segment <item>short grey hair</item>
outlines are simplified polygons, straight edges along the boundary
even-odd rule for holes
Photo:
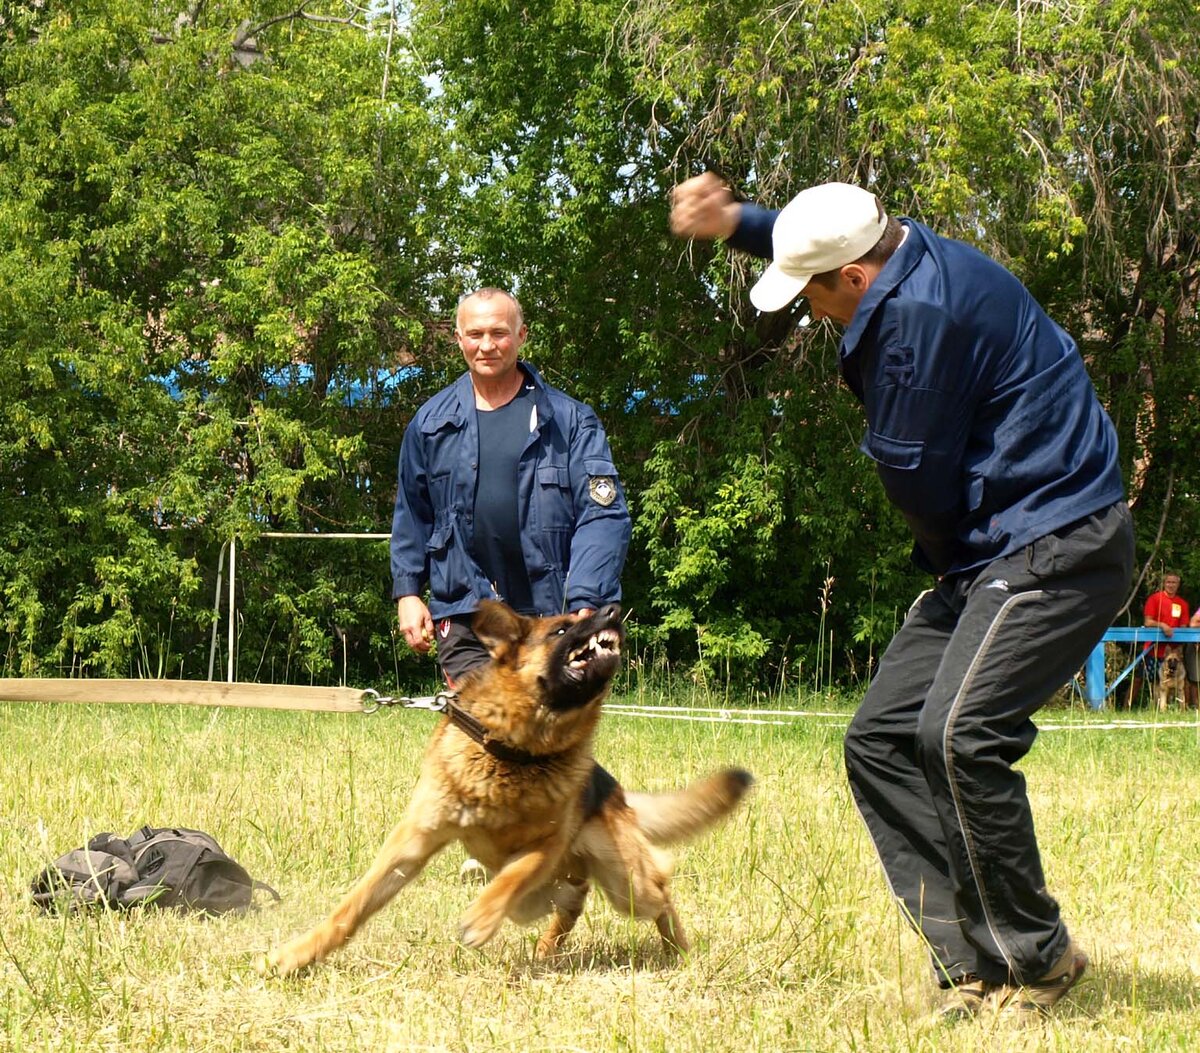
[[[522,307],[517,299],[513,294],[502,288],[490,286],[486,286],[466,293],[459,298],[456,308],[455,317],[456,330],[459,326],[461,309],[466,301],[476,298],[489,300],[497,296],[505,297],[511,304],[516,313],[518,329],[525,324]]]

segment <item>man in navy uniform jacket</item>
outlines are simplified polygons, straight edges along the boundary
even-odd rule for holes
[[[428,400],[409,423],[402,443],[391,542],[391,568],[400,629],[410,647],[427,653],[436,632],[439,662],[451,687],[472,668],[488,660],[488,653],[469,627],[479,600],[498,597],[523,614],[538,615],[587,612],[621,598],[620,578],[631,532],[631,518],[604,431],[593,409],[546,383],[534,368],[517,357],[528,335],[520,305],[509,292],[489,286],[462,297],[456,313],[456,338],[468,368],[458,380]]]
[[[932,587],[916,599],[846,733],[845,758],[852,791],[902,909],[927,942],[948,1013],[1045,1011],[1075,984],[1087,965],[1046,886],[1023,776],[1013,769],[1037,736],[1031,717],[1081,665],[1123,602],[1132,572],[1133,534],[1119,470],[1115,430],[1095,394],[1076,346],[1009,271],[968,245],[939,236],[915,219],[889,217],[874,193],[835,182],[805,189],[780,212],[736,201],[720,179],[708,172],[674,190],[671,227],[679,237],[724,238],[733,247],[773,261],[750,293],[760,311],[781,310],[803,295],[814,319],[829,318],[844,326],[839,362],[842,377],[864,406],[867,426],[860,448],[874,463],[889,498],[910,525],[915,562],[934,576]]]

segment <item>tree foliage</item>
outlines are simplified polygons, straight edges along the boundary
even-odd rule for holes
[[[1197,344],[1200,15],[1188,2],[950,3],[945,0],[639,0],[491,4],[473,0],[357,5],[341,0],[31,0],[0,11],[0,600],[10,670],[205,675],[219,550],[239,539],[240,676],[373,682],[428,674],[395,646],[383,545],[266,540],[267,531],[386,531],[401,429],[419,404],[462,368],[447,322],[463,288],[488,282],[517,289],[531,325],[530,355],[550,380],[595,406],[605,423],[636,513],[625,586],[637,633],[675,659],[768,681],[833,649],[856,671],[883,645],[921,581],[908,562],[908,539],[857,447],[862,414],[836,378],[836,333],[796,324],[803,308],[760,317],[745,296],[757,266],[716,246],[673,242],[665,229],[670,185],[712,167],[748,196],[778,205],[807,183],[839,177],[872,185],[893,210],[975,243],[1013,269],[1078,340],[1118,428],[1146,566],[1176,565],[1200,583],[1200,361]]]
[[[1188,3],[953,4],[937,0],[856,3],[714,4],[667,1],[639,5],[625,26],[625,46],[640,64],[640,87],[656,104],[650,132],[678,173],[715,165],[751,196],[781,203],[801,186],[835,177],[874,186],[893,210],[922,218],[943,233],[969,240],[1011,267],[1079,341],[1120,433],[1124,463],[1147,565],[1182,561],[1193,581],[1200,572],[1197,508],[1198,343],[1197,146],[1200,128],[1200,64],[1195,47],[1200,10]],[[768,345],[787,353],[795,340],[777,320],[747,319]],[[735,262],[728,272],[732,296],[719,286],[720,303],[743,301],[744,262]],[[1172,528],[1156,533],[1161,508]]]
[[[0,566],[11,660],[28,672],[47,662],[81,671],[173,673],[206,650],[209,588],[221,542],[271,529],[378,529],[391,507],[389,471],[403,418],[395,404],[399,379],[434,341],[426,304],[439,273],[436,214],[454,180],[427,112],[418,68],[387,51],[387,33],[332,20],[346,9],[303,5],[302,18],[283,5],[106,3],[29,6],[6,25],[0,139],[0,352],[3,356],[3,515],[7,530]],[[304,676],[328,672],[334,624],[376,634],[388,616],[377,551],[339,559],[335,591],[297,572],[295,557],[263,544],[243,554],[242,572],[260,591],[242,598],[273,613],[248,622],[241,646],[248,655],[284,643]],[[262,592],[269,581],[288,597]]]

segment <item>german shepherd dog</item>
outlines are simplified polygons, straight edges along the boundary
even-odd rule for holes
[[[1158,661],[1157,680],[1155,691],[1159,711],[1166,711],[1172,701],[1178,700],[1182,708],[1187,708],[1184,679],[1184,665],[1182,644],[1166,644],[1164,657]]]
[[[597,883],[617,912],[654,921],[667,952],[686,951],[689,945],[669,892],[670,858],[655,847],[686,839],[733,812],[753,781],[748,771],[728,768],[671,794],[628,794],[592,758],[592,743],[603,702],[619,664],[624,633],[617,604],[584,617],[524,618],[501,603],[486,601],[472,624],[493,660],[462,678],[457,700],[432,735],[407,812],[387,838],[374,863],[323,923],[269,953],[258,965],[263,972],[291,974],[323,958],[350,939],[361,925],[418,875],[433,855],[456,839],[488,870],[490,880],[461,919],[460,938],[467,946],[479,948],[495,935],[506,917],[523,924],[550,915],[535,949],[539,959],[556,953],[581,914],[591,881]]]

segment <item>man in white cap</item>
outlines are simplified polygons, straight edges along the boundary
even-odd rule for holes
[[[1045,1012],[1078,981],[1088,960],[1072,939],[1046,886],[1023,777],[1014,768],[1037,736],[1031,717],[1081,665],[1123,602],[1132,572],[1133,534],[1119,470],[1115,430],[1096,396],[1076,347],[1010,272],[964,243],[940,237],[913,219],[890,218],[873,192],[833,182],[802,191],[780,213],[738,201],[711,172],[682,183],[674,189],[671,228],[680,237],[716,239],[772,261],[750,295],[760,311],[782,310],[803,295],[813,319],[829,318],[845,326],[838,357],[842,377],[864,406],[868,426],[861,445],[914,535],[913,560],[935,578],[910,609],[848,729],[844,753],[852,792],[904,913],[928,944],[947,1013]]]

